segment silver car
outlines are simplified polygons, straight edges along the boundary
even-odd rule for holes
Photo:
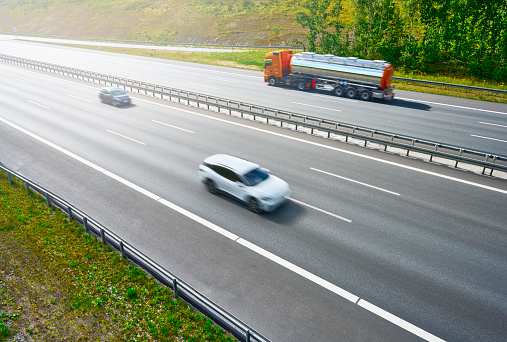
[[[216,154],[205,159],[203,163],[199,166],[199,177],[210,193],[215,194],[218,192],[222,192],[239,200],[245,203],[250,211],[257,213],[264,211],[272,211],[284,204],[287,200],[291,193],[289,186],[286,182],[277,177],[270,174],[268,170],[262,168],[258,165],[249,161],[239,158],[223,154]]]

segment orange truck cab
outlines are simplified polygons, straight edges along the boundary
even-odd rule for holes
[[[264,70],[264,82],[270,82],[270,86],[275,84],[274,83],[277,78],[281,78],[291,73],[291,67],[290,63],[292,56],[292,51],[288,50],[282,50],[284,51],[279,51],[267,53],[265,57]]]

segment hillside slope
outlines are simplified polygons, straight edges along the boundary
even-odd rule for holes
[[[20,0],[0,0],[0,32],[12,32],[14,27],[20,33],[42,34],[64,36],[173,42],[246,45],[291,45],[293,38],[304,39],[304,31],[295,21],[291,11],[284,9],[287,4],[278,6],[276,1],[254,3],[249,1],[219,0],[213,1],[191,0],[126,0],[122,1],[104,0],[51,0],[31,2]]]

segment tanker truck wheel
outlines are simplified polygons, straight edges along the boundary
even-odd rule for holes
[[[351,99],[356,98],[357,94],[357,93],[356,89],[355,89],[351,87],[350,87],[346,89],[345,92],[346,97]]]
[[[359,94],[359,98],[364,101],[370,101],[372,97],[371,92],[369,90],[363,89]]]
[[[345,96],[344,95],[344,89],[340,86],[338,86],[334,88],[334,94],[339,97]]]
[[[268,83],[271,86],[276,86],[276,81],[275,77],[271,76],[270,78],[269,76]]]
[[[306,86],[306,82],[302,81],[301,81],[297,83],[297,89],[301,91],[303,91],[307,90]]]

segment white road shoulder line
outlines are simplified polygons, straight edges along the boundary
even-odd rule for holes
[[[147,145],[144,143],[134,139],[121,134],[115,132],[110,130],[106,130],[106,131],[119,136],[124,138],[135,142],[143,145]]]
[[[155,120],[152,120],[153,122],[163,125],[167,126],[180,130],[190,133],[194,133],[195,132],[185,129],[175,126],[165,123]]]
[[[61,152],[87,165],[133,189],[149,197],[191,219],[236,242],[294,272],[340,296],[350,301],[359,305],[396,325],[430,341],[441,342],[439,338],[371,304],[362,300],[357,296],[293,264],[275,255],[204,219],[160,197],[153,193],[134,184],[115,174],[110,172],[83,158],[78,156],[67,150],[12,123],[0,117],[0,121]]]
[[[401,100],[406,100],[415,102],[433,104],[450,107],[458,108],[463,109],[474,110],[484,112],[507,115],[507,113],[489,110],[475,108],[455,105],[446,104],[434,102],[419,100],[406,98],[396,97]]]
[[[429,333],[422,329],[394,315],[366,301],[363,299],[359,299],[358,305],[375,314],[400,327],[418,336],[427,341],[436,342],[444,342],[446,341],[434,335]]]
[[[328,108],[324,107],[323,107],[307,104],[295,102],[291,102],[294,104],[306,106],[310,107],[314,107],[315,108],[327,110],[341,112],[341,110]]]
[[[237,240],[238,243],[276,263],[296,273],[313,282],[350,301],[356,303],[359,299],[359,297],[309,272],[259,247],[241,238]]]
[[[368,187],[378,190],[382,191],[398,196],[401,194],[394,192],[378,187],[365,183],[361,182],[348,178],[331,173],[321,170],[312,167],[309,169],[319,172],[338,178],[345,180],[362,185]]]

